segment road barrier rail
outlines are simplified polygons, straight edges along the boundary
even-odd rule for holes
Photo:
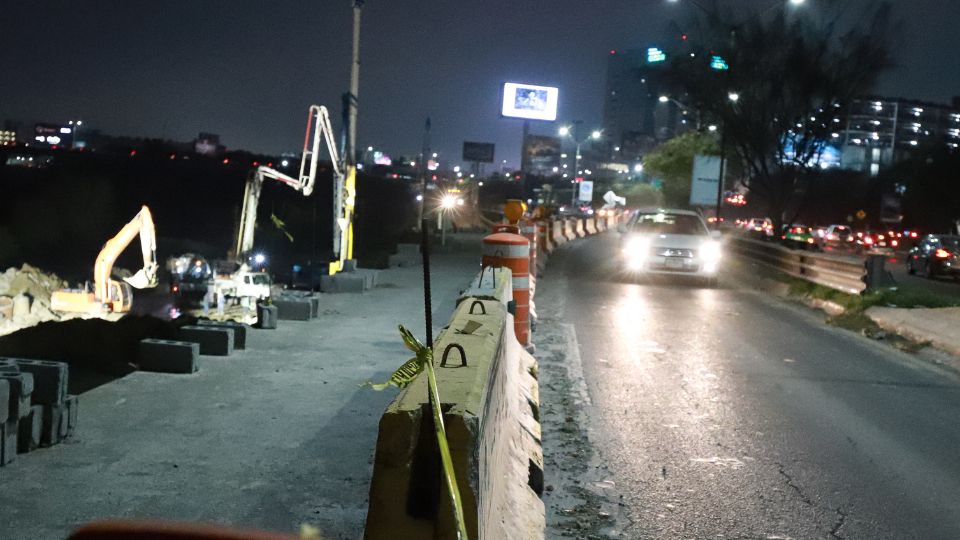
[[[836,255],[789,249],[772,243],[734,236],[728,236],[727,245],[735,252],[747,259],[779,272],[849,294],[862,294],[867,288],[866,276],[867,272],[866,260],[862,257]]]

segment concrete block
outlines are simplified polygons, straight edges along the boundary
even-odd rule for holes
[[[65,404],[42,405],[40,444],[41,447],[48,447],[60,443],[63,438],[61,435],[61,419],[66,408]]]
[[[9,418],[10,406],[10,386],[8,381],[0,378],[0,423],[4,422]]]
[[[320,311],[320,299],[318,295],[313,295],[309,298],[311,305],[311,317],[316,319],[319,315]]]
[[[16,419],[11,419],[0,424],[0,466],[5,466],[12,462],[15,458],[17,454],[18,440],[18,423]]]
[[[65,401],[67,408],[68,415],[67,416],[67,437],[72,436],[77,426],[78,421],[79,401],[78,396],[74,395],[68,395]]]
[[[226,329],[200,326],[183,326],[179,332],[179,340],[195,343],[199,344],[199,354],[203,355],[226,356],[233,352],[233,333]]]
[[[32,404],[61,403],[66,396],[68,387],[69,367],[67,363],[54,361],[14,358],[5,358],[16,364],[21,373],[30,373],[33,377],[34,388],[32,394]]]
[[[366,280],[364,276],[356,272],[352,273],[340,273],[333,276],[323,276],[321,279],[321,291],[328,293],[362,293],[365,289]]]
[[[247,327],[245,325],[231,321],[223,321],[197,320],[197,326],[205,326],[229,329],[233,334],[234,349],[241,350],[245,349]]]
[[[9,402],[9,411],[8,416],[12,419],[17,419],[25,417],[29,412],[31,404],[31,397],[33,389],[33,376],[28,373],[0,372],[0,379],[8,381],[10,389]]]
[[[138,348],[138,354],[137,361],[140,369],[144,371],[170,373],[195,373],[198,369],[198,357],[200,353],[200,345],[195,342],[163,340],[146,338],[140,341]]]
[[[18,428],[18,453],[26,453],[34,450],[40,446],[41,435],[42,431],[43,409],[43,405],[33,405],[28,416],[20,420]]]
[[[357,270],[357,263],[356,259],[348,259],[344,261],[342,271],[347,272],[353,272]]]
[[[274,299],[273,304],[277,309],[277,316],[278,320],[289,320],[306,321],[310,320],[312,308],[309,300],[286,298]]]
[[[278,320],[278,311],[275,305],[269,305],[257,304],[257,327],[263,329],[276,329]]]

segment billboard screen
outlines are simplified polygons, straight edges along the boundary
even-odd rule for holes
[[[464,141],[463,146],[462,159],[466,161],[486,163],[493,163],[495,155],[495,145],[492,143],[487,143]]]
[[[507,82],[503,87],[502,116],[535,120],[555,121],[557,116],[558,94],[558,88]]]
[[[721,163],[720,158],[715,156],[711,156],[695,155],[694,162],[691,189],[690,204],[694,206],[716,206],[719,179]]]
[[[543,175],[555,174],[552,169],[561,165],[561,139],[557,137],[537,135],[527,135],[524,141],[521,169],[526,172]]]

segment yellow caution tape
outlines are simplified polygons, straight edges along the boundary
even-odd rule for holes
[[[375,390],[382,390],[390,386],[396,386],[401,389],[409,384],[421,373],[426,369],[428,377],[429,394],[433,416],[435,431],[440,452],[445,482],[450,495],[458,530],[458,538],[468,540],[461,498],[459,493],[444,425],[440,398],[433,367],[433,353],[432,349],[423,344],[408,330],[400,324],[399,331],[406,347],[416,353],[415,357],[405,363],[392,374],[389,381],[379,384],[366,383]]]

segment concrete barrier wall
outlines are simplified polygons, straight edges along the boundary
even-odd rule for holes
[[[539,426],[532,412],[539,407],[535,373],[535,360],[521,348],[513,333],[513,318],[507,307],[512,296],[511,277],[508,269],[488,270],[477,277],[461,297],[453,318],[435,342],[437,383],[445,410],[444,419],[470,538],[544,538],[544,506],[531,485],[542,487],[542,456]],[[439,457],[428,408],[426,376],[421,376],[398,394],[381,418],[371,487],[365,539],[451,539],[456,537],[449,498],[439,476]],[[446,367],[439,367],[443,351],[452,343],[460,344],[466,353],[466,367],[460,367],[460,355],[452,349]],[[473,332],[463,333],[469,320],[482,325]]]

